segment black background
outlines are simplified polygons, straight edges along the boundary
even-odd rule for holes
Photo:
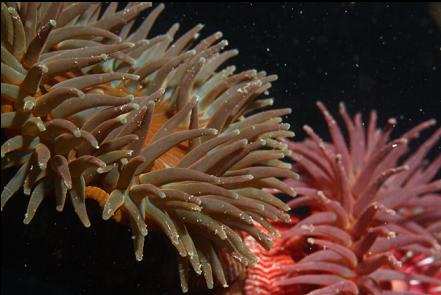
[[[441,51],[441,33],[430,14],[428,4],[394,3],[371,4],[363,3],[328,4],[322,3],[309,4],[221,3],[206,4],[196,3],[169,3],[154,28],[153,35],[163,33],[175,22],[181,22],[181,33],[198,23],[205,23],[202,37],[221,29],[231,48],[238,48],[241,54],[231,61],[241,70],[253,68],[280,75],[270,91],[275,98],[275,106],[293,107],[293,114],[287,118],[301,140],[304,136],[300,126],[308,123],[327,138],[325,125],[314,101],[321,100],[336,114],[339,101],[344,101],[352,113],[359,111],[366,115],[372,109],[378,109],[381,124],[389,117],[396,117],[399,123],[397,130],[401,132],[426,119],[439,117],[441,106]],[[11,199],[1,215],[2,221],[2,294],[180,294],[173,249],[161,234],[149,233],[144,253],[144,262],[135,262],[128,227],[101,220],[98,210],[93,203],[87,204],[93,226],[89,229],[83,228],[69,206],[62,214],[57,213],[51,201],[45,201],[30,226],[23,225],[22,220],[26,206],[25,197],[18,195]]]

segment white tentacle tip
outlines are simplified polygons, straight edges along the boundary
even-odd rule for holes
[[[81,130],[78,128],[76,128],[73,133],[73,135],[77,138],[81,137]]]

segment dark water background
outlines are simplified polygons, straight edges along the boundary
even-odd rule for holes
[[[308,123],[321,134],[327,134],[325,125],[315,105],[315,100],[321,100],[336,114],[339,101],[344,101],[352,114],[359,110],[366,115],[372,109],[378,109],[381,124],[391,117],[398,118],[398,131],[403,131],[426,119],[440,118],[441,108],[441,36],[439,28],[429,12],[429,4],[378,4],[356,3],[334,4],[272,4],[226,3],[204,4],[197,3],[177,4],[169,3],[154,28],[153,34],[165,32],[174,22],[181,22],[181,33],[198,23],[204,23],[203,37],[220,29],[230,43],[230,48],[238,48],[241,54],[232,61],[240,69],[255,68],[280,75],[269,92],[275,97],[277,106],[292,107],[294,112],[287,120],[300,139],[304,137],[301,126]],[[129,232],[126,226],[101,220],[98,208],[89,202],[88,209],[92,222],[90,230],[83,228],[69,205],[62,214],[57,213],[52,201],[45,201],[31,224],[26,226],[21,223],[26,206],[25,197],[18,195],[11,199],[2,214],[1,281],[2,294],[180,294],[173,248],[161,234],[149,233],[144,252],[144,260],[140,263],[135,261]]]

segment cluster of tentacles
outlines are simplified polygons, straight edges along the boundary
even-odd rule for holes
[[[234,65],[218,71],[224,62],[237,54],[237,50],[222,51],[228,43],[219,31],[195,44],[203,25],[198,25],[175,40],[179,25],[173,25],[167,33],[152,38],[147,37],[153,24],[163,9],[163,5],[157,5],[136,30],[133,25],[138,15],[152,4],[148,3],[130,3],[120,11],[116,2],[106,6],[96,3],[43,2],[15,3],[1,3],[1,93],[2,107],[1,126],[8,138],[1,147],[2,169],[18,169],[1,193],[1,209],[22,187],[29,200],[24,222],[29,224],[44,198],[54,196],[57,210],[63,211],[67,197],[84,226],[90,226],[85,199],[95,199],[103,208],[102,218],[125,222],[131,226],[136,258],[142,261],[144,240],[149,224],[156,224],[177,248],[181,285],[184,292],[188,290],[189,269],[204,275],[209,289],[217,282],[227,287],[220,254],[227,253],[245,265],[255,264],[256,259],[243,242],[241,232],[247,232],[268,250],[272,244],[272,238],[256,227],[254,221],[271,230],[269,220],[290,221],[286,204],[261,188],[273,188],[294,196],[292,189],[278,178],[297,177],[281,159],[288,153],[287,146],[278,139],[292,136],[288,124],[283,124],[281,117],[290,113],[290,109],[260,111],[264,107],[272,105],[273,99],[255,99],[262,94],[266,94],[276,76],[253,70],[236,73]]]
[[[309,138],[301,142],[288,142],[294,161],[293,170],[301,174],[300,180],[287,180],[300,196],[288,203],[293,209],[309,208],[310,212],[283,234],[284,245],[295,250],[291,252],[296,262],[284,268],[287,276],[279,281],[280,286],[298,285],[304,294],[422,294],[412,291],[418,289],[426,293],[439,291],[441,286],[441,214],[441,181],[439,175],[441,164],[441,155],[434,149],[440,141],[441,129],[437,128],[414,152],[410,152],[409,143],[419,137],[420,133],[436,124],[435,119],[423,122],[390,142],[389,137],[397,121],[390,119],[385,130],[377,129],[377,114],[372,112],[366,129],[359,112],[353,119],[348,114],[344,105],[340,104],[340,113],[345,124],[349,145],[335,120],[320,101],[318,105],[330,130],[331,142],[326,142],[308,126],[303,127]],[[432,161],[424,160],[432,149],[436,154]]]

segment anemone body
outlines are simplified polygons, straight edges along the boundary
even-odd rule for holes
[[[377,128],[377,116],[375,112],[371,113],[369,122],[365,125],[360,114],[350,117],[342,103],[340,110],[348,136],[347,142],[335,119],[320,101],[318,105],[329,128],[331,142],[326,142],[308,126],[303,127],[309,137],[301,142],[288,142],[294,162],[293,170],[301,174],[300,180],[287,180],[300,196],[288,203],[294,209],[307,207],[311,211],[282,236],[286,244],[302,251],[295,253],[295,263],[285,268],[286,277],[278,283],[284,286],[295,285],[303,287],[302,293],[315,294],[413,294],[415,284],[425,293],[439,292],[441,284],[440,276],[441,204],[441,181],[438,177],[441,165],[441,156],[435,148],[439,144],[441,129],[437,128],[414,152],[410,152],[409,143],[419,137],[421,133],[437,124],[434,120],[423,122],[394,140],[388,139],[396,123],[394,119],[390,119],[386,128],[382,130]],[[436,153],[432,161],[424,160],[431,150]]]
[[[250,236],[245,239],[246,244],[258,259],[258,263],[255,265],[247,268],[247,274],[244,283],[244,294],[249,295],[259,294],[262,295],[274,295],[295,294],[299,294],[300,288],[294,285],[288,286],[282,286],[277,283],[286,278],[286,272],[284,268],[292,265],[296,262],[292,254],[298,250],[284,246],[284,240],[281,236],[283,233],[290,229],[290,225],[275,222],[271,225],[280,233],[274,240],[274,245],[272,249],[266,250],[253,239]],[[291,224],[295,224],[298,222],[298,218],[291,216]]]
[[[288,152],[278,138],[292,137],[288,124],[283,124],[281,117],[290,113],[290,109],[260,110],[272,104],[272,99],[256,99],[267,91],[278,77],[254,70],[235,73],[235,66],[220,69],[224,62],[237,54],[237,50],[222,51],[228,44],[219,31],[198,42],[200,24],[177,38],[178,24],[173,25],[164,35],[149,37],[149,31],[165,6],[157,5],[136,29],[132,27],[139,14],[150,7],[151,3],[130,3],[120,11],[116,2],[106,6],[96,3],[9,3],[2,3],[2,72],[1,76],[2,128],[8,136],[1,148],[2,168],[17,171],[2,190],[1,207],[22,188],[29,199],[24,223],[30,223],[44,198],[54,198],[57,211],[63,211],[67,198],[84,226],[91,226],[86,207],[86,199],[93,199],[103,207],[102,217],[127,223],[132,229],[136,259],[142,261],[144,240],[150,224],[160,228],[177,249],[182,290],[188,291],[189,268],[204,276],[209,289],[216,283],[228,287],[220,255],[227,254],[246,266],[256,263],[256,259],[243,242],[241,234],[245,232],[254,237],[268,250],[272,244],[272,238],[255,226],[254,222],[266,225],[270,219],[289,222],[288,207],[262,188],[274,188],[294,196],[293,191],[278,178],[297,177],[281,160]]]

